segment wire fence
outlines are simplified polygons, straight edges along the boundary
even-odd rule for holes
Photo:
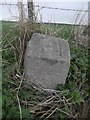
[[[79,10],[75,9],[67,9],[63,8],[51,7],[47,7],[38,5],[34,5],[34,7],[39,7],[43,8],[50,9],[62,10],[71,11],[75,11],[86,12],[90,12],[89,10],[83,10],[77,9]],[[4,3],[0,4],[1,5],[10,5],[10,6],[14,5],[15,6],[19,4],[15,4],[11,3],[13,4],[7,3]],[[23,6],[27,5],[28,4],[23,4]]]
[[[62,8],[46,6],[34,4],[35,12],[35,13],[37,17],[37,21],[40,22],[38,21],[57,23],[75,23],[75,20],[78,15],[79,17],[76,24],[80,24],[79,23],[82,18],[83,24],[86,24],[88,21],[88,13],[90,12],[89,10],[79,9],[72,9]],[[0,7],[2,10],[2,17],[1,15],[0,18],[1,20],[1,16],[3,20],[12,20],[17,21],[19,19],[18,4],[19,3],[14,4],[16,3],[0,3]],[[27,4],[23,4],[23,5],[25,12],[27,18],[28,16],[28,9]]]

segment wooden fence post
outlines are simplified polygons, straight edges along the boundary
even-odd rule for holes
[[[28,6],[28,17],[30,22],[33,22],[34,11],[33,4],[33,0],[28,0],[28,4],[27,2]]]

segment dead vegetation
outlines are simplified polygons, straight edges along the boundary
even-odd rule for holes
[[[23,64],[24,58],[25,48],[28,40],[30,40],[31,35],[35,32],[39,32],[44,33],[50,35],[56,35],[56,33],[61,32],[62,32],[63,27],[57,29],[57,26],[55,30],[50,27],[51,24],[48,25],[49,27],[46,25],[42,23],[38,24],[34,22],[32,23],[33,22],[30,23],[28,19],[26,19],[23,8],[23,7],[24,6],[20,7],[19,6],[20,20],[16,25],[15,28],[19,30],[18,41],[19,42],[15,45],[14,43],[14,52],[17,52],[15,56],[16,56],[16,60],[17,60],[13,69],[13,75],[7,76],[11,79],[16,83],[17,83],[17,87],[13,87],[15,86],[10,84],[12,93],[16,96],[18,108],[19,108],[19,115],[21,120],[23,119],[22,107],[23,108],[24,106],[24,108],[29,110],[31,115],[31,119],[35,120],[53,120],[58,119],[58,120],[67,118],[79,120],[80,119],[87,119],[89,120],[90,116],[89,115],[90,103],[88,98],[88,93],[86,92],[86,96],[82,97],[85,91],[86,90],[87,92],[88,87],[87,86],[87,79],[85,75],[85,80],[76,81],[75,79],[74,84],[74,90],[72,91],[73,88],[70,84],[69,87],[65,87],[69,84],[66,83],[66,85],[62,87],[63,86],[60,86],[60,89],[54,90],[49,90],[41,88],[39,88],[36,86],[31,84],[29,85],[26,84],[24,76]],[[74,25],[71,31],[71,37],[73,33],[74,30],[74,35],[73,35],[76,45],[74,46],[78,47],[83,48],[87,46],[88,37],[83,35],[83,28],[86,26],[82,26],[80,20],[80,26],[78,26],[78,27]],[[28,91],[28,96],[25,97],[23,96],[27,94]],[[69,73],[68,80],[66,81],[69,81],[70,75]],[[76,79],[80,79],[82,78],[77,77]],[[82,19],[84,19],[84,15],[83,14]],[[4,38],[8,36],[9,32]],[[73,91],[76,91],[76,93],[73,93]],[[76,70],[77,72],[77,67]],[[85,90],[84,87],[86,88]],[[72,98],[75,97],[77,98]]]

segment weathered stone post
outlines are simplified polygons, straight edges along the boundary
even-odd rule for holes
[[[25,59],[24,63],[25,71],[26,80],[27,84],[29,82],[36,84],[37,86],[49,89],[55,89],[57,85],[61,83],[64,84],[67,76],[70,64],[70,52],[68,42],[58,37],[59,38],[36,33],[35,32],[32,36],[31,40],[28,42],[25,54]]]

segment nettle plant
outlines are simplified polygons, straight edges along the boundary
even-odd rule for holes
[[[57,89],[61,91],[63,91],[62,93],[63,93],[61,97],[65,97],[65,98],[67,102],[62,108],[63,111],[64,109],[64,112],[60,111],[60,116],[58,117],[63,118],[64,118],[68,116],[71,117],[75,117],[77,113],[77,111],[75,114],[75,109],[77,110],[76,106],[80,107],[84,105],[87,100],[89,96],[89,89],[87,76],[88,64],[88,48],[83,48],[83,49],[76,46],[74,42],[73,44],[70,40],[69,42],[70,42],[71,55],[70,62],[70,67],[66,83],[65,85],[59,84],[61,85],[58,85]],[[66,115],[66,110],[69,113],[67,114]],[[66,94],[64,91],[68,91]],[[75,107],[73,112],[73,106]],[[79,113],[78,117],[81,117]],[[83,107],[82,110],[83,112]]]
[[[22,80],[22,76],[21,71],[24,71],[20,69],[19,68],[17,62],[19,59],[19,51],[21,54],[19,47],[20,49],[20,45],[21,41],[19,41],[20,35],[21,35],[19,29],[17,31],[17,26],[13,27],[12,23],[11,26],[7,23],[2,23],[4,24],[8,24],[3,26],[3,74],[3,83],[2,81],[3,91],[2,90],[3,96],[2,95],[3,100],[2,106],[3,112],[3,119],[12,118],[31,118],[31,114],[38,113],[38,110],[34,111],[35,110],[31,110],[36,103],[43,102],[42,100],[46,99],[46,98],[45,94],[40,95],[41,91],[36,92],[34,89],[32,93],[30,87],[29,90],[28,90],[19,85]],[[86,101],[89,95],[88,90],[87,77],[86,77],[88,66],[88,56],[87,47],[83,48],[77,47],[74,41],[74,35],[69,36],[71,31],[71,25],[69,28],[69,32],[67,25],[65,25],[65,30],[62,24],[62,26],[58,26],[58,30],[56,35],[54,34],[56,36],[62,37],[66,39],[68,39],[68,41],[70,45],[71,58],[70,59],[70,67],[67,79],[65,85],[60,84],[57,86],[57,90],[56,94],[54,93],[55,97],[51,94],[49,94],[51,98],[52,101],[49,101],[49,105],[48,103],[44,110],[44,106],[43,105],[37,109],[40,109],[39,114],[41,111],[41,107],[43,112],[42,116],[45,117],[44,115],[48,115],[48,118],[52,116],[49,115],[52,115],[55,110],[57,111],[55,115],[56,115],[57,119],[63,119],[67,117],[72,117],[76,118],[76,117],[80,116],[79,112],[77,109],[77,107],[80,111],[79,107],[82,107],[83,105]],[[47,31],[45,27],[44,28],[46,31],[45,35],[46,34],[48,33],[48,29]],[[56,31],[57,27],[56,25],[56,30],[54,26],[53,28],[55,32]],[[42,29],[38,31],[42,33]],[[48,24],[44,26],[48,27]],[[27,102],[24,101],[27,100]],[[53,109],[50,108],[53,107]],[[41,26],[39,27],[42,28]],[[62,31],[63,28],[63,33]],[[44,29],[43,32],[44,34]],[[27,106],[28,103],[28,108]]]

